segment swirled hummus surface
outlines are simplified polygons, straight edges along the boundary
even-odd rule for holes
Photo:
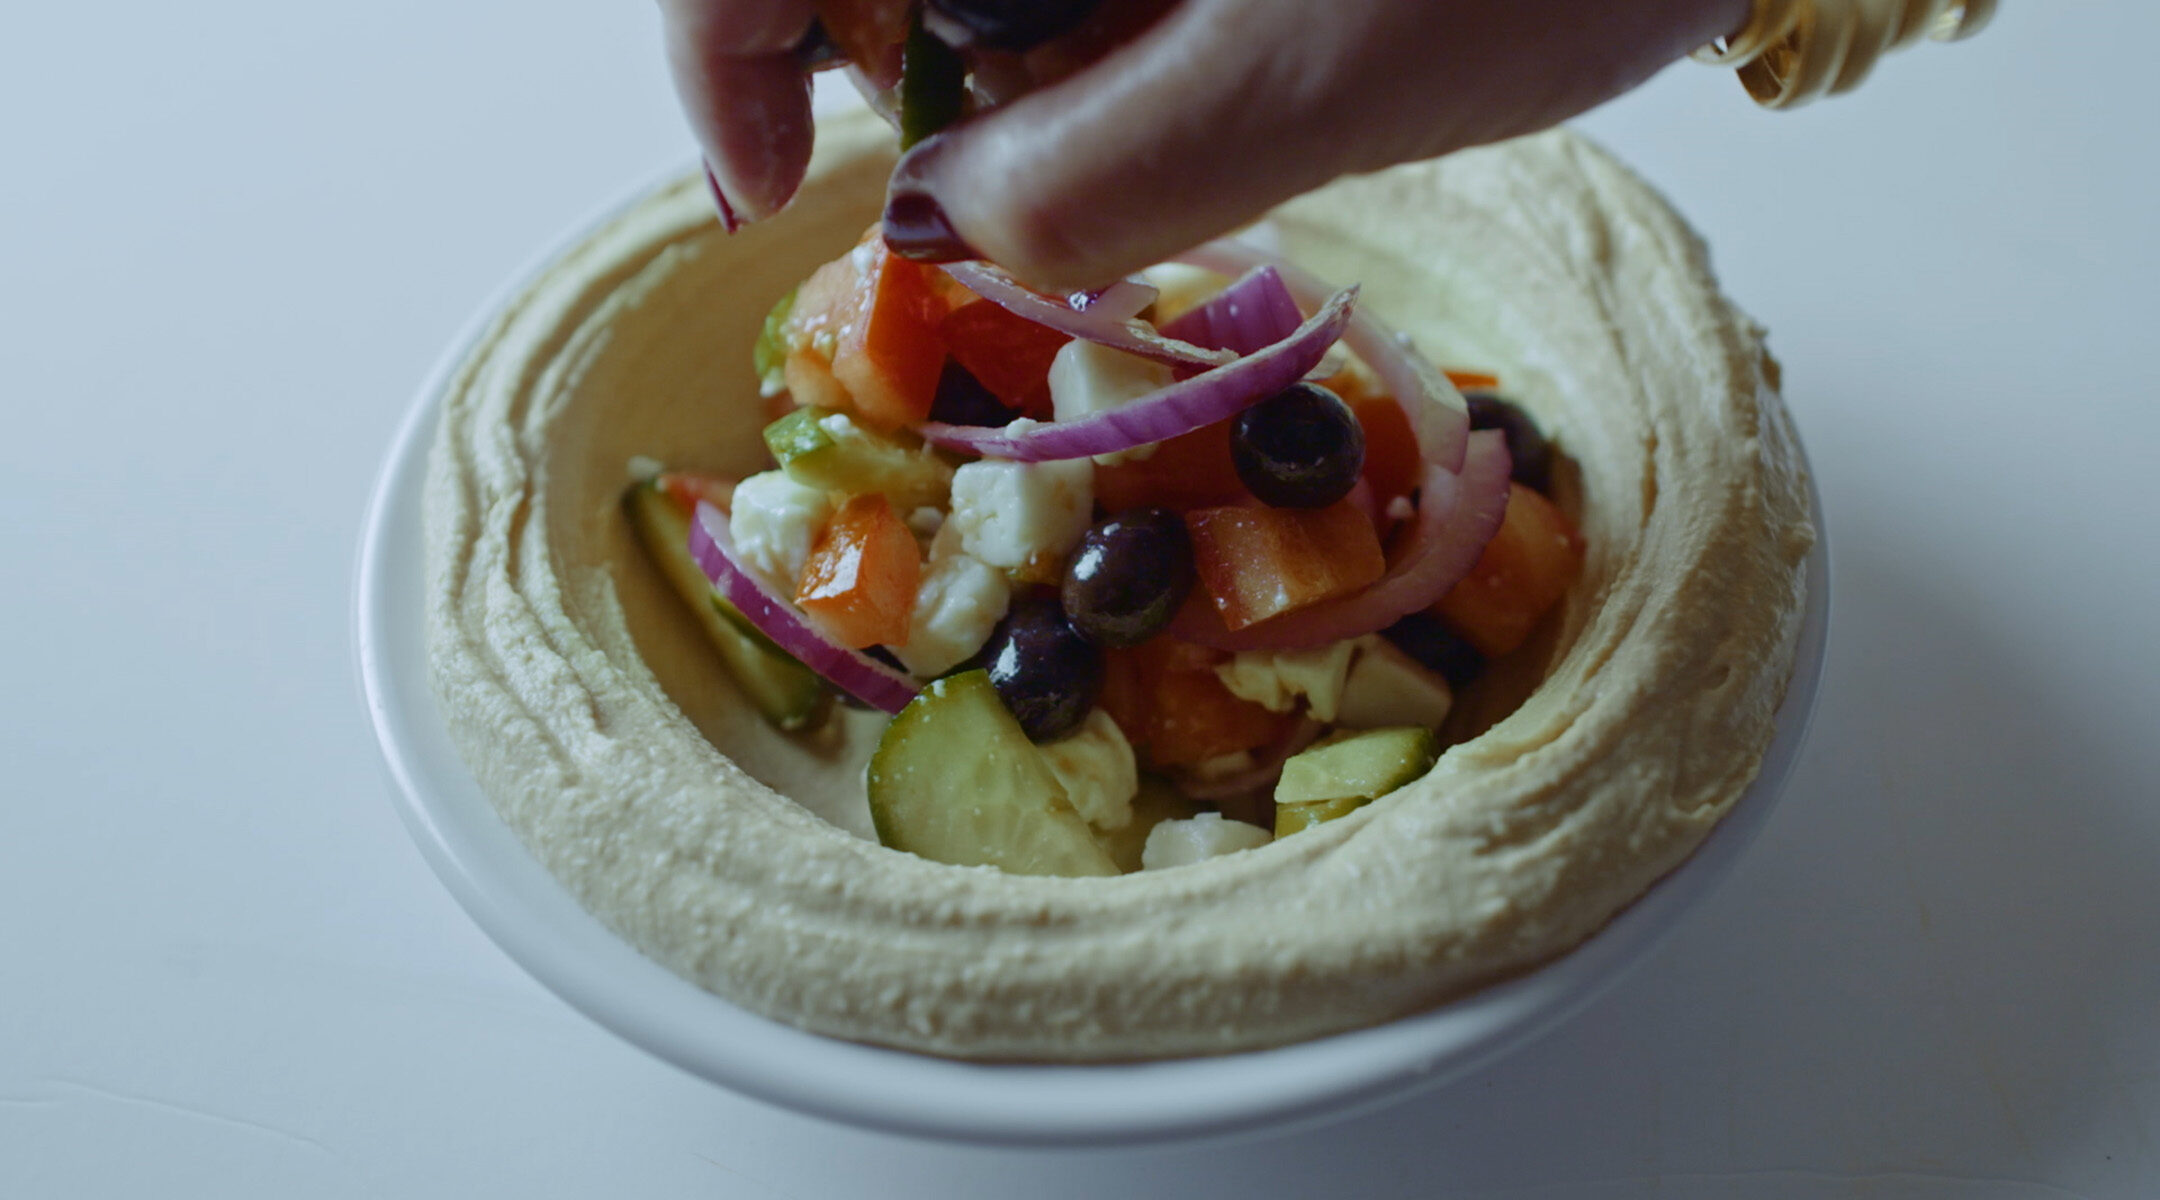
[[[1792,663],[1811,528],[1798,450],[1756,327],[1717,293],[1701,243],[1656,195],[1600,151],[1561,131],[1330,186],[1275,214],[1282,252],[1326,280],[1362,283],[1364,303],[1436,359],[1494,366],[1571,461],[1557,488],[1589,544],[1586,572],[1545,635],[1508,665],[1521,682],[1466,699],[1482,732],[1448,749],[1426,778],[1340,819],[1275,843],[1182,867],[1114,878],[1058,879],[944,865],[882,847],[871,838],[859,770],[881,719],[855,713],[808,740],[774,733],[743,700],[637,547],[616,501],[633,455],[724,474],[758,469],[764,413],[748,352],[770,304],[878,216],[891,135],[868,120],[826,126],[809,181],[787,213],[729,238],[717,229],[701,179],[665,186],[597,230],[532,280],[476,343],[448,393],[427,487],[427,614],[433,679],[453,738],[506,821],[581,903],[649,956],[737,1005],[829,1035],[961,1057],[1102,1060],[1222,1052],[1291,1042],[1416,1012],[1564,953],[1690,853],[1756,775]]]

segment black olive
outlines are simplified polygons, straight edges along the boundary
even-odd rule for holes
[[[1246,409],[1234,419],[1230,442],[1233,465],[1241,481],[1260,500],[1274,507],[1323,508],[1348,495],[1357,481],[1364,460],[1364,432],[1350,409],[1334,392],[1315,384],[1301,382]]]
[[[954,425],[1001,427],[1013,421],[1020,413],[1004,404],[970,372],[956,361],[948,360],[942,371],[929,415],[930,419]]]
[[[1076,29],[1099,5],[1099,0],[929,0],[930,8],[966,29],[978,43],[997,49],[1022,52]]]
[[[1080,726],[1093,706],[1104,678],[1102,652],[1072,627],[1053,598],[1019,599],[994,631],[984,649],[988,675],[999,696],[1033,742],[1054,741]]]
[[[1501,397],[1488,393],[1466,394],[1472,430],[1497,429],[1502,430],[1512,461],[1511,479],[1536,491],[1550,494],[1552,448],[1535,423],[1523,410]]]
[[[1171,510],[1157,507],[1126,510],[1090,528],[1068,561],[1060,595],[1067,619],[1084,637],[1107,648],[1139,645],[1166,628],[1196,580],[1192,544],[1184,520]]]
[[[1440,620],[1428,613],[1419,612],[1406,616],[1382,631],[1385,638],[1422,665],[1441,674],[1453,688],[1464,688],[1481,674],[1486,664],[1484,655]]]

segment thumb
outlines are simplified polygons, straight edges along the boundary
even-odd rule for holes
[[[1302,0],[1186,0],[1133,41],[1092,66],[915,146],[894,170],[886,216],[886,238],[897,252],[924,259],[984,256],[1039,287],[1074,288],[1104,283],[1205,240],[1347,170],[1357,155],[1337,137],[1314,137],[1311,130],[1335,124],[1325,113],[1301,113],[1302,128],[1284,125],[1278,115],[1333,96],[1348,63],[1332,52],[1335,39],[1310,37],[1313,9]]]
[[[705,159],[707,174],[723,223],[732,232],[740,223],[761,219],[780,209],[796,191],[807,166],[814,132],[808,79],[792,52],[812,23],[811,0],[662,0],[663,27],[669,65],[683,109]]]

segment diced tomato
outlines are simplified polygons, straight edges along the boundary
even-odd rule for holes
[[[794,300],[782,325],[784,342],[791,348],[809,344],[823,344],[829,356],[829,343],[836,338],[840,328],[855,318],[860,305],[861,271],[851,252],[822,265],[798,286]]]
[[[1498,376],[1489,373],[1453,370],[1447,370],[1443,373],[1457,389],[1463,391],[1490,391],[1497,390],[1499,386]]]
[[[842,410],[851,406],[846,392],[833,375],[831,363],[841,330],[856,320],[861,306],[859,270],[848,254],[820,266],[799,286],[779,334],[783,353],[783,377],[790,404]],[[771,412],[775,420],[785,412]]]
[[[842,332],[833,356],[833,375],[848,391],[858,413],[875,423],[890,426],[914,425],[928,418],[946,354],[935,330],[944,313],[942,301],[928,286],[928,267],[889,253],[880,239],[871,250],[872,263],[866,273],[868,288],[859,320]]]
[[[1166,672],[1155,693],[1154,719],[1148,735],[1148,762],[1159,767],[1193,767],[1222,756],[1260,747],[1279,740],[1288,714],[1275,714],[1259,704],[1232,695],[1212,670]]]
[[[902,48],[909,29],[913,0],[817,0],[817,17],[844,57],[859,68],[880,88],[895,86],[900,80]]]
[[[795,602],[819,618],[827,630],[851,648],[905,643],[922,569],[916,540],[881,492],[849,497],[820,534],[805,562]]]
[[[977,301],[981,298],[975,293],[943,270],[933,270],[926,273],[931,290],[943,303],[946,311]],[[882,238],[882,226],[873,227],[872,233]]]
[[[1323,509],[1228,506],[1199,509],[1186,513],[1198,577],[1226,628],[1235,631],[1277,615],[1352,592],[1379,579],[1387,565],[1374,527],[1357,505],[1345,500]]]
[[[1232,465],[1229,446],[1230,425],[1226,420],[1161,442],[1150,457],[1095,469],[1095,497],[1107,512],[1115,512],[1134,507],[1161,506],[1179,510],[1252,501]]]
[[[945,298],[931,286],[932,268],[891,254],[874,234],[847,254],[819,268],[799,289],[784,332],[788,352],[782,367],[796,403],[849,408],[872,424],[892,427],[916,424],[928,417],[946,354],[937,329],[946,312]],[[820,364],[827,368],[829,381],[818,374]],[[843,391],[845,404],[830,402]]]
[[[1349,404],[1364,433],[1365,453],[1362,475],[1371,485],[1376,500],[1383,509],[1389,500],[1407,495],[1418,486],[1423,472],[1423,464],[1410,421],[1399,404],[1389,396],[1361,397]]]
[[[1522,484],[1512,484],[1503,523],[1471,571],[1434,606],[1432,612],[1489,657],[1504,655],[1522,645],[1545,612],[1560,600],[1581,574],[1585,542],[1577,529],[1549,499]]]
[[[1070,336],[1023,318],[992,302],[977,300],[954,307],[941,321],[940,334],[948,353],[1003,403],[1041,420],[1051,414],[1048,374],[1053,360]]]
[[[656,483],[678,509],[687,516],[693,514],[699,501],[710,503],[724,512],[729,510],[736,481],[719,477],[685,472],[665,472],[657,477]]]
[[[1146,648],[1162,637],[1138,647],[1108,649],[1104,655],[1104,676],[1096,703],[1117,725],[1136,751],[1144,751],[1152,707],[1152,683],[1144,671]]]
[[[1147,764],[1160,768],[1195,766],[1214,758],[1271,744],[1282,736],[1290,715],[1273,713],[1257,703],[1236,697],[1221,682],[1212,667],[1229,655],[1163,636],[1129,649],[1108,651],[1104,686],[1097,700]]]
[[[829,360],[809,345],[790,349],[783,361],[783,374],[787,390],[786,399],[792,406],[809,406],[828,409],[844,409],[850,407],[848,394],[835,377]],[[773,420],[785,415],[783,410],[767,413]]]

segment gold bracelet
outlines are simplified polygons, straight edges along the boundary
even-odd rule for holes
[[[1749,22],[1742,30],[1694,53],[1699,62],[1737,68],[1740,79],[1756,102],[1768,108],[1792,108],[1824,95],[1844,94],[1861,84],[1882,54],[1907,46],[1924,35],[1936,41],[1958,40],[1979,32],[1994,14],[1997,0],[1755,0]]]

